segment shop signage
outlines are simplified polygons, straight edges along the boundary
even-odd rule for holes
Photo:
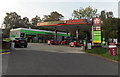
[[[94,25],[100,25],[100,21],[101,23],[100,18],[94,18],[93,23],[94,21]]]
[[[86,23],[86,20],[82,19],[78,19],[80,20],[68,20],[67,23]]]

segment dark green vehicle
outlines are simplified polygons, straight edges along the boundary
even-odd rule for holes
[[[16,39],[12,42],[14,42],[14,46],[15,48],[18,47],[22,47],[27,48],[28,43],[26,38],[14,38]]]

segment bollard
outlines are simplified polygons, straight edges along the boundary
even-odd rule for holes
[[[101,44],[103,48],[104,47],[105,47],[106,42],[104,41],[103,40]]]
[[[30,39],[30,43],[32,43],[32,39]]]
[[[11,48],[15,48],[15,44],[12,40],[11,44]]]
[[[91,43],[87,43],[87,49],[92,49],[92,47]]]
[[[85,44],[83,43],[81,47],[81,50],[85,50]]]

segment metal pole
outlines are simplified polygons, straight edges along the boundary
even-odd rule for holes
[[[78,33],[78,29],[76,31],[76,35],[78,41],[78,35],[79,37]]]
[[[55,26],[55,42],[57,42],[57,30]]]
[[[55,30],[56,35],[55,33],[56,36],[55,37],[57,42],[57,30]]]
[[[76,35],[76,39],[78,43],[79,34],[79,30],[77,25]]]
[[[66,32],[67,36],[69,32]]]
[[[66,38],[67,44],[68,46],[69,43],[69,39],[68,41],[69,36],[68,38],[68,32],[66,32],[67,36]]]
[[[94,41],[93,43],[94,40],[94,36],[93,29],[93,24],[92,27],[92,45],[94,45]]]

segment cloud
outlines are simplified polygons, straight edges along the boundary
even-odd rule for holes
[[[120,0],[19,0],[22,2],[29,2],[27,1],[32,2],[118,2]]]

